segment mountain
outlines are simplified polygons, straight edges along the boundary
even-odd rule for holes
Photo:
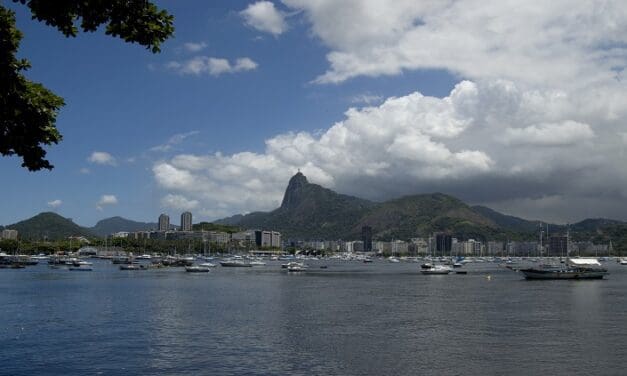
[[[493,221],[497,225],[503,229],[516,232],[533,233],[537,233],[539,228],[542,223],[541,221],[532,221],[519,218],[514,216],[506,215],[484,206],[473,206],[472,210]]]
[[[299,172],[289,180],[281,206],[270,213],[256,212],[239,217],[235,216],[217,222],[248,228],[274,229],[282,232],[286,238],[313,239],[328,239],[341,238],[347,235],[352,227],[367,213],[377,205],[370,201],[338,193],[318,185],[309,183],[304,175]]]
[[[147,231],[158,228],[156,223],[147,223],[130,220],[117,216],[115,217],[107,218],[99,221],[94,227],[90,228],[91,232],[102,237],[118,232],[124,232]]]
[[[70,236],[81,236],[92,237],[95,235],[87,228],[81,227],[70,220],[52,212],[43,212],[29,219],[6,226],[6,228],[17,230],[21,239],[31,239],[36,240],[45,238],[52,240],[64,239]]]
[[[426,236],[436,231],[447,231],[463,237],[483,237],[498,233],[500,228],[494,221],[477,212],[461,201],[451,196],[439,193],[408,196],[380,203],[338,193],[318,185],[309,183],[305,176],[299,172],[290,179],[280,207],[270,212],[258,212],[226,218],[216,222],[248,228],[272,229],[282,232],[285,238],[308,239],[360,239],[362,226],[372,226],[374,236],[379,239],[407,239],[413,237]]]

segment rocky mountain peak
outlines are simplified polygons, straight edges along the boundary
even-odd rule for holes
[[[285,209],[292,208],[296,207],[302,199],[302,192],[303,188],[310,184],[307,179],[299,170],[290,180],[285,192],[281,207]]]

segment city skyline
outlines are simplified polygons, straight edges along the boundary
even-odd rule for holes
[[[541,7],[522,1],[513,15],[508,4],[484,8],[471,1],[460,1],[448,8],[408,2],[384,9],[375,2],[364,2],[358,11],[352,11],[350,2],[284,0],[280,2],[245,1],[160,3],[175,16],[176,36],[162,45],[162,54],[152,55],[136,45],[127,45],[102,34],[82,33],[68,40],[52,28],[32,20],[22,4],[8,3],[24,36],[18,56],[30,59],[33,67],[25,74],[67,99],[57,122],[65,140],[48,150],[54,171],[31,173],[20,168],[17,158],[0,158],[0,170],[6,183],[0,189],[5,201],[0,221],[5,226],[43,211],[53,211],[87,225],[115,215],[149,222],[165,211],[194,211],[197,220],[213,220],[235,214],[278,208],[287,179],[300,168],[311,181],[339,192],[378,201],[415,193],[442,192],[516,216],[562,223],[600,217],[627,220],[627,173],[622,166],[627,147],[625,85],[625,23],[620,2],[608,2],[603,8],[592,2],[557,2]]]

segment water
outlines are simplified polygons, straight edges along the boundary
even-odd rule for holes
[[[178,269],[123,271],[105,261],[98,261],[93,272],[71,272],[40,265],[21,270],[0,270],[0,375],[62,374],[67,375],[103,374],[152,375],[158,374],[199,375],[516,375],[547,374],[574,375],[625,375],[623,365],[627,356],[627,267],[608,262],[611,274],[602,281],[524,281],[521,274],[490,264],[466,265],[469,275],[427,276],[419,274],[417,264],[314,262],[309,272],[300,275],[282,272],[277,263],[258,268],[216,268],[208,274],[190,274]],[[324,263],[329,269],[318,269]]]

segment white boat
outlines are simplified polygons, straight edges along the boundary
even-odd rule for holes
[[[287,264],[287,271],[290,272],[301,272],[306,270],[307,266],[302,263],[296,262],[291,262]]]
[[[432,265],[428,268],[423,268],[421,271],[422,274],[431,275],[444,275],[448,274],[452,272],[452,268],[448,266],[444,265],[440,265],[438,264],[436,265]]]
[[[237,259],[231,259],[233,260],[228,260],[220,261],[220,265],[223,267],[252,267],[252,265],[241,260]]]
[[[140,265],[136,264],[121,264],[119,268],[121,270],[139,270],[143,269]]]
[[[627,265],[627,258],[623,258],[625,257],[621,258],[618,261],[620,265]]]
[[[266,264],[265,262],[258,260],[254,260],[249,262],[249,264],[252,266],[265,266]]]
[[[186,266],[185,268],[186,272],[195,273],[204,273],[209,272],[209,267],[197,265],[192,265],[194,266]]]
[[[398,263],[401,261],[398,258],[394,257],[389,257],[388,260],[390,263]]]
[[[141,260],[151,260],[152,258],[152,256],[148,254],[142,254],[144,255],[139,255],[135,257],[136,259]]]
[[[199,266],[203,267],[212,268],[210,267],[214,267],[217,265],[209,262],[206,262],[204,263],[199,264]]]
[[[70,266],[68,269],[71,271],[92,271],[93,269],[91,265],[79,265],[77,266]]]

